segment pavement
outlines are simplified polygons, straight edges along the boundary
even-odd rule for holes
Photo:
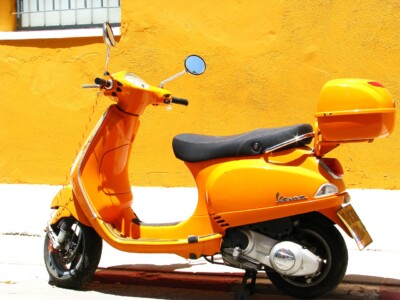
[[[400,209],[400,190],[366,190],[352,189],[348,191],[352,197],[352,204],[373,238],[375,242],[362,251],[359,251],[354,241],[344,235],[349,251],[349,263],[344,282],[391,286],[397,286],[400,290],[400,242],[398,230],[398,221]],[[0,185],[0,193],[2,200],[2,207],[0,211],[0,256],[3,263],[8,260],[12,263],[22,263],[34,260],[42,261],[42,246],[45,226],[50,217],[49,203],[61,186],[31,185]],[[207,275],[211,282],[220,280],[222,274],[227,278],[240,278],[242,271],[225,266],[209,264],[204,259],[194,260],[188,260],[172,254],[136,254],[121,252],[104,243],[102,256],[96,276],[103,280],[110,278],[132,278],[138,273],[142,278],[144,274],[158,274],[157,279],[163,274],[185,277],[199,275]],[[133,187],[135,198],[133,207],[142,220],[149,222],[158,222],[162,223],[182,220],[190,216],[195,208],[197,197],[197,191],[192,188]],[[34,238],[38,246],[32,255],[18,244],[23,244],[23,239]],[[8,247],[24,250],[16,251],[2,252],[1,248],[5,249]],[[176,214],[176,207],[180,207],[179,216]]]

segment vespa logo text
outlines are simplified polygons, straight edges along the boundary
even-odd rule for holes
[[[309,199],[304,195],[295,196],[291,197],[287,197],[281,196],[279,192],[276,195],[276,203],[283,203],[287,202],[300,200],[304,200]]]

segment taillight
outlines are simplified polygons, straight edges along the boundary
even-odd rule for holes
[[[320,160],[320,164],[332,177],[336,179],[340,179],[343,177],[344,173],[343,169],[340,163],[337,159],[333,158],[321,158]]]

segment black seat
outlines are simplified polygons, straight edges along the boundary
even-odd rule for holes
[[[173,149],[176,157],[184,161],[191,162],[196,162],[220,158],[240,156],[248,156],[259,155],[272,148],[286,142],[293,141],[284,147],[284,149],[308,145],[312,140],[312,136],[296,141],[296,137],[313,133],[313,127],[309,124],[301,124],[291,126],[266,129],[257,129],[243,134],[228,136],[212,136],[193,134],[178,134],[173,140]]]

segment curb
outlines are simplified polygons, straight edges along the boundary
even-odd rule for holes
[[[103,284],[121,284],[129,286],[132,285],[154,287],[159,287],[176,288],[194,290],[209,290],[230,293],[236,293],[240,288],[242,280],[242,274],[238,273],[203,273],[155,271],[126,269],[101,268],[96,271],[93,280]],[[394,282],[398,284],[392,285],[388,282],[385,284],[372,283],[361,276],[346,276],[336,289],[326,296],[330,299],[371,299],[371,294],[376,299],[400,299],[400,281]],[[267,277],[262,276],[258,276],[257,280],[255,293],[262,297],[269,296],[274,298],[277,296],[281,299],[292,298],[283,293],[270,282]]]
[[[108,268],[106,269],[98,268],[92,280],[104,283],[117,283],[131,285],[138,285],[155,286],[181,288],[204,289],[211,289],[217,291],[231,291],[241,283],[242,279],[242,274],[239,273],[226,275],[213,273],[200,273],[180,272],[158,271],[123,269],[114,269]]]
[[[178,272],[159,270],[136,269],[131,267],[127,268],[111,268],[98,268],[94,276],[94,280],[106,283],[115,283],[117,282],[122,284],[158,286],[185,288],[189,287],[197,289],[201,289],[206,287],[215,290],[230,291],[242,282],[243,272],[239,271],[226,273],[178,271]],[[354,284],[395,287],[398,288],[400,294],[400,280],[395,279],[361,275],[346,275],[341,283],[350,284]],[[265,284],[273,285],[264,274],[260,273],[257,277],[257,282],[262,282]]]

